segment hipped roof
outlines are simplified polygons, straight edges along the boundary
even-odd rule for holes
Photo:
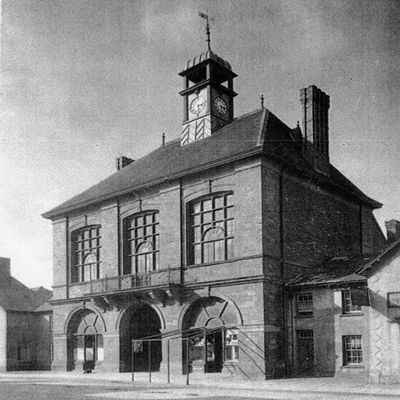
[[[325,175],[315,170],[305,158],[296,141],[297,137],[294,130],[288,127],[267,109],[263,108],[236,119],[216,132],[211,136],[193,143],[181,146],[179,139],[172,141],[141,158],[81,193],[43,214],[46,219],[64,215],[74,210],[91,205],[126,194],[133,191],[185,176],[233,161],[256,155],[264,154],[276,159],[280,162],[309,174],[318,175],[321,180],[337,187],[372,207],[379,208],[381,204],[369,198],[347,179],[335,168],[331,165],[329,173]]]

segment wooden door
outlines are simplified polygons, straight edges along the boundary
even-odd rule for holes
[[[297,330],[297,376],[313,376],[314,372],[314,349],[313,330]]]

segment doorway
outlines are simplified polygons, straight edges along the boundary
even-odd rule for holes
[[[104,360],[103,331],[103,327],[97,314],[90,310],[81,310],[72,317],[68,327],[67,356],[67,371],[83,369],[85,371],[91,371]]]
[[[132,372],[132,368],[136,372],[147,372],[151,369],[152,373],[160,370],[160,365],[162,360],[161,323],[158,314],[151,306],[145,304],[137,308],[133,307],[127,310],[121,321],[120,330],[120,372]]]
[[[219,330],[216,332],[206,334],[206,338],[205,343],[206,349],[205,372],[207,373],[218,372],[222,372],[223,362],[223,330]]]
[[[297,333],[297,376],[314,376],[314,347],[313,330],[298,330]]]

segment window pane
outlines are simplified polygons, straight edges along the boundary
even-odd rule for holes
[[[224,199],[221,195],[221,197],[216,197],[214,200],[214,208],[223,208],[224,206]]]
[[[141,254],[137,256],[137,273],[144,273],[146,269],[146,255],[142,254]]]
[[[197,202],[193,204],[193,212],[196,213],[200,213],[201,209],[201,203],[199,202]]]
[[[194,230],[194,236],[193,238],[194,242],[199,242],[201,239],[201,228],[199,227],[195,227]]]
[[[226,209],[226,218],[233,218],[233,207],[230,207]]]
[[[141,227],[139,228],[137,228],[136,233],[136,237],[138,238],[142,238],[143,236],[143,228]]]
[[[201,259],[201,245],[199,244],[194,246],[194,263],[196,264],[200,264],[202,262]]]
[[[199,225],[201,222],[201,216],[200,214],[198,215],[194,215],[193,221],[194,225]]]
[[[201,211],[207,211],[211,210],[212,206],[212,202],[211,199],[209,200],[204,200],[203,203],[203,210]]]
[[[205,243],[203,246],[204,257],[203,258],[203,262],[206,263],[213,261],[213,243]]]
[[[156,252],[155,255],[155,262],[154,269],[157,270],[159,269],[159,252]]]
[[[226,235],[229,236],[233,236],[234,231],[233,230],[234,225],[233,222],[235,221],[231,220],[227,220],[226,223]]]
[[[207,213],[203,213],[203,219],[202,223],[211,223],[212,221],[212,213],[210,212],[205,212]]]
[[[135,223],[135,224],[138,228],[139,226],[143,226],[143,217],[137,217]]]
[[[216,210],[214,213],[214,221],[222,221],[224,218],[224,210],[222,209],[220,210]]]
[[[227,239],[226,243],[227,251],[227,258],[229,259],[234,257],[233,240],[234,239]]]
[[[224,241],[219,241],[215,242],[215,260],[213,261],[221,261],[225,259],[225,256]]]

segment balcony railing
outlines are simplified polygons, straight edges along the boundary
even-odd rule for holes
[[[168,286],[172,284],[180,284],[180,270],[169,270],[153,271],[138,275],[127,275],[110,277],[106,276],[105,278],[88,282],[89,287],[84,289],[89,289],[89,293],[84,293],[87,294],[108,293],[122,290],[150,288],[151,287]]]

